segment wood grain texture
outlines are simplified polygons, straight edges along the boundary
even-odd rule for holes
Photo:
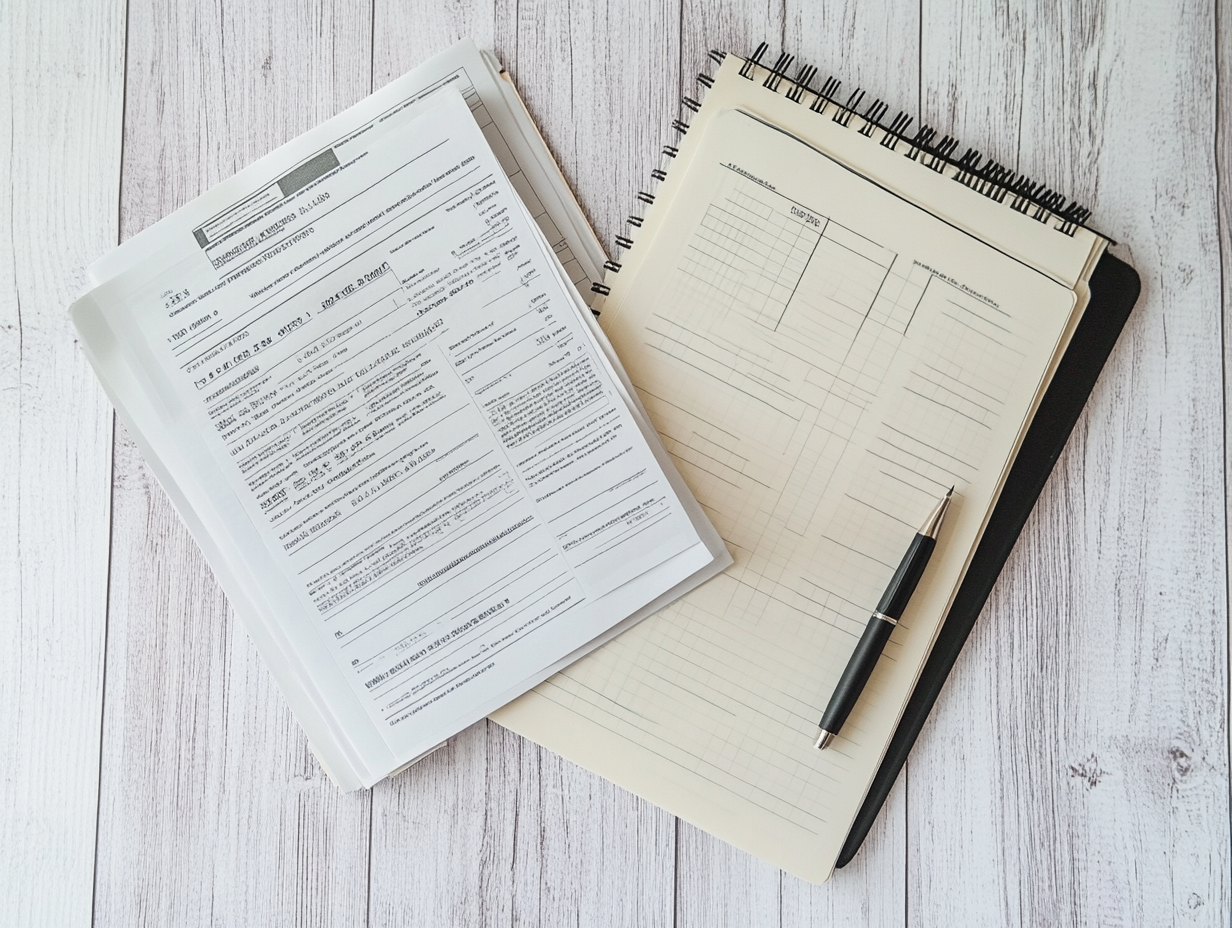
[[[1232,0],[1160,4],[985,4],[972,1],[639,3],[496,0],[490,3],[256,3],[207,7],[188,2],[0,4],[0,279],[0,612],[15,647],[0,656],[0,920],[6,924],[433,925],[1216,925],[1230,922],[1227,539],[1231,461],[1224,436],[1232,360],[1232,276],[1218,274],[1213,255],[1232,263]],[[603,241],[610,244],[648,175],[710,46],[744,50],[763,38],[911,112],[1008,163],[1086,201],[1144,279],[1144,295],[897,788],[858,858],[821,888],[797,881],[489,722],[474,726],[428,761],[371,791],[342,796],[323,778],[275,687],[170,506],[121,428],[112,440],[112,415],[74,344],[63,307],[84,287],[87,262],[230,174],[467,34],[504,60]]]
[[[396,924],[409,915],[425,924],[595,924],[644,926],[672,924],[675,826],[672,817],[608,782],[491,723],[473,727],[424,764],[373,790],[372,924]],[[637,136],[666,118],[666,105],[646,106],[646,94],[668,93],[653,86],[653,73],[626,85],[614,80],[617,69],[667,46],[662,29],[678,29],[678,10],[653,10],[651,21],[619,15],[617,8],[509,3],[479,8],[445,9],[429,29],[394,3],[379,7],[375,34],[376,83],[384,83],[465,35],[494,50],[513,77],[586,208],[597,214],[587,191],[601,190],[610,227],[631,199],[636,150],[623,141],[617,146],[591,128],[599,124],[629,127]],[[599,180],[613,170],[613,150],[626,159],[616,170],[628,182],[622,189]],[[569,93],[559,94],[561,73],[570,74]]]
[[[615,236],[626,231],[625,220],[634,207],[636,191],[650,188],[650,171],[665,159],[658,153],[673,137],[669,127],[678,110],[677,80],[681,65],[681,6],[674,0],[627,4],[614,0],[596,3],[518,0],[515,40],[505,63],[604,247],[613,254]]]
[[[980,126],[1017,142],[1017,166],[1090,202],[1097,223],[1123,239],[1120,251],[1144,277],[1141,299],[910,763],[911,851],[945,863],[945,868],[911,867],[908,912],[923,925],[968,920],[983,924],[1226,924],[1229,917],[1226,571],[1222,408],[1212,386],[1222,375],[1215,205],[1213,5],[1031,7],[990,13],[978,4],[925,4],[924,107],[940,128],[980,146]],[[955,894],[954,871],[983,891]],[[1015,164],[1015,150],[1000,148],[1001,160]]]
[[[614,236],[623,229],[639,179],[648,180],[647,154],[656,151],[670,117],[669,100],[678,64],[679,8],[676,2],[620,3],[561,3],[518,0],[514,43],[505,64],[603,244],[611,251]],[[523,897],[521,924],[671,925],[675,875],[675,828],[672,816],[572,763],[493,726],[508,750],[516,745],[522,760],[519,813],[531,811],[515,863],[515,905]]]
[[[837,4],[787,3],[786,8],[786,47],[826,73],[841,77],[846,91],[860,86],[870,97],[885,100],[893,112],[917,110],[919,83],[919,0],[896,0],[874,7],[856,2]],[[909,861],[907,818],[907,783],[899,781],[856,858],[821,888],[787,876],[783,877],[783,926],[846,924],[900,926],[906,913],[905,874]]]
[[[695,827],[682,823],[679,832],[676,922],[682,928],[709,928],[713,926],[776,926],[782,924],[784,873]],[[677,98],[670,103],[669,116],[689,120],[678,99],[685,95],[700,99],[702,90],[695,81],[698,70],[714,73],[706,54],[712,49],[747,55],[761,40],[771,43],[773,53],[796,40],[785,41],[786,24],[781,3],[712,3],[705,0],[684,0],[682,18],[680,82]]]
[[[373,7],[372,53],[374,89],[381,87],[464,38],[471,38],[479,49],[493,51],[505,65],[516,43],[516,0],[492,0],[483,4],[458,3],[438,4],[427,17],[422,9],[394,0],[379,0]]]
[[[0,919],[8,924],[88,925],[91,917],[108,564],[112,411],[78,347],[65,309],[87,287],[84,264],[116,243],[123,91],[123,3],[0,4],[0,298],[0,634],[0,837]]]
[[[501,804],[506,784],[517,784],[518,770],[508,768],[500,745],[490,746],[486,720],[457,735],[447,746],[398,777],[377,785],[373,790],[369,926],[424,925],[511,925],[513,902],[513,860],[517,823],[507,804]]]
[[[99,824],[96,924],[102,925],[355,925],[367,917],[368,795],[342,796],[324,777],[250,641],[238,626],[193,542],[123,433],[116,447],[110,628]],[[131,235],[251,161],[366,95],[370,84],[370,25],[368,5],[210,8],[193,3],[134,3],[128,12],[128,81],[121,233]]]
[[[513,917],[513,873],[518,765],[516,753],[509,757],[487,737],[490,723],[482,722],[453,738],[447,746],[398,777],[377,784],[371,792],[369,926],[391,926],[409,923],[429,925],[509,925]],[[495,7],[443,6],[428,20],[401,3],[380,3],[374,7],[373,86],[380,87],[462,38],[470,36],[482,48],[495,48],[513,32],[510,24],[501,30]],[[512,793],[515,802],[492,807]]]
[[[1232,200],[1228,197],[1232,186],[1232,0],[1217,0],[1215,7],[1216,33],[1216,107],[1215,116],[1216,194],[1220,257],[1219,262],[1222,304],[1221,332],[1223,352],[1223,424],[1225,541],[1232,537],[1232,470],[1232,415],[1232,377],[1228,376],[1232,368]],[[1228,550],[1225,584],[1226,606],[1228,611],[1229,637],[1225,654],[1228,675],[1232,678],[1232,550]],[[1228,725],[1229,704],[1226,699],[1223,707],[1226,728],[1225,761],[1232,769],[1232,725]],[[1225,884],[1232,883],[1232,876],[1226,868],[1223,877]],[[1228,693],[1232,696],[1232,680]]]
[[[683,825],[679,855],[678,924],[685,926],[743,925],[817,925],[834,924],[899,925],[904,922],[907,846],[905,788],[900,782],[857,859],[823,886],[814,886],[769,867],[698,829]],[[914,111],[918,97],[919,24],[917,0],[898,0],[885,5],[789,3],[785,5],[686,3],[682,41],[682,94],[698,95],[694,74],[705,65],[707,50],[714,48],[747,54],[763,39],[770,43],[770,62],[783,50],[799,56],[790,73],[794,74],[800,63],[816,64],[823,76],[837,75],[846,87],[863,86],[871,97],[883,97],[896,109]]]

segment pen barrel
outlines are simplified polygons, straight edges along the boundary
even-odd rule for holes
[[[820,723],[820,729],[837,734],[850,714],[871,674],[894,627],[891,622],[874,616],[869,621],[828,703]]]
[[[900,617],[917,586],[922,576],[936,545],[936,538],[916,534],[911,545],[906,552],[875,610],[880,613],[896,620]]]

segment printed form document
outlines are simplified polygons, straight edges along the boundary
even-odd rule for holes
[[[325,768],[344,788],[373,784],[729,563],[721,543],[681,482],[552,247],[514,190],[457,86],[447,83],[420,101],[376,95],[264,159],[175,214],[104,270],[107,280],[72,307],[86,350],[126,423],[190,527],[280,683]]]

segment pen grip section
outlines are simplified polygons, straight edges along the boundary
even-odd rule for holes
[[[905,609],[921,578],[936,545],[936,539],[925,535],[916,534],[878,604],[876,611],[897,620]]]
[[[860,696],[894,627],[891,623],[874,616],[869,621],[830,699],[820,723],[820,729],[834,733],[840,730]]]

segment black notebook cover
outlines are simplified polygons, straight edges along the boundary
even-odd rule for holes
[[[856,854],[886,799],[1051,472],[1138,297],[1141,283],[1136,271],[1122,261],[1105,253],[1090,279],[1091,299],[1034,417],[967,572],[837,861],[837,867],[844,867]]]

